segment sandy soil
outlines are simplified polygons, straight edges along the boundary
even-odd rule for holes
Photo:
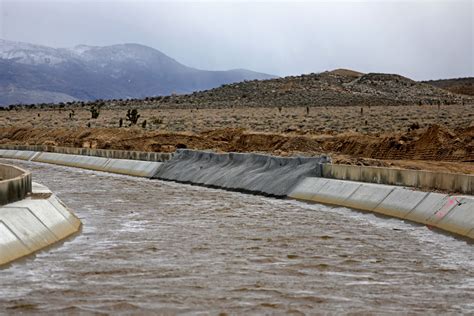
[[[436,124],[452,129],[469,127],[474,121],[474,104],[462,105],[433,105],[358,107],[311,107],[308,114],[307,107],[282,108],[280,113],[279,108],[237,108],[207,109],[140,109],[139,127],[146,120],[146,130],[156,130],[170,132],[200,132],[213,129],[234,128],[243,128],[250,131],[276,133],[316,134],[327,133],[331,134],[347,132],[360,132],[366,134],[407,131],[410,127],[418,124],[421,128]],[[74,108],[73,120],[68,117],[72,110],[56,108],[57,109],[24,109],[8,111],[0,111],[0,126],[7,127],[25,127],[70,128],[87,127],[88,122],[92,128],[117,128],[121,117],[123,121],[123,126],[128,126],[126,119],[127,109],[122,108],[115,110],[102,110],[98,119],[93,120],[88,109],[84,108]]]

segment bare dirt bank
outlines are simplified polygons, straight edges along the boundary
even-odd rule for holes
[[[282,156],[299,155],[331,154],[335,163],[408,168],[474,174],[474,127],[463,128],[455,130],[433,124],[428,128],[396,133],[386,133],[378,135],[367,135],[355,132],[349,132],[337,134],[324,134],[270,133],[254,132],[242,129],[216,129],[197,133],[185,132],[170,132],[148,131],[138,128],[76,128],[72,129],[62,128],[23,128],[13,127],[0,129],[0,144],[47,145],[129,150],[171,152],[179,148],[184,148],[230,152],[264,152]]]

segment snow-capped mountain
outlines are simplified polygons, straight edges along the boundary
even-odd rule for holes
[[[73,48],[54,48],[26,43],[8,41],[0,39],[0,105],[23,103],[63,102],[73,100],[85,100],[119,98],[135,98],[176,93],[184,93],[216,87],[223,84],[247,80],[272,78],[273,76],[246,70],[206,71],[185,66],[157,50],[146,46],[135,44],[124,44],[101,47],[95,46],[79,45]]]

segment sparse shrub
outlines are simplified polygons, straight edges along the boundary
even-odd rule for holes
[[[71,110],[69,114],[69,119],[72,120],[74,119],[75,115],[75,111],[73,110]]]
[[[93,119],[97,119],[99,117],[100,113],[100,106],[93,105],[90,109],[91,117]]]
[[[138,113],[137,109],[131,109],[133,110],[128,109],[127,112],[126,116],[128,121],[130,122],[129,125],[129,126],[136,125],[140,116]]]
[[[121,128],[123,124],[123,120],[121,117],[119,120],[119,128]]]
[[[152,124],[155,125],[159,125],[163,123],[163,120],[161,118],[153,117],[152,120]]]
[[[420,126],[418,122],[415,122],[410,125],[408,130],[410,131],[411,130],[416,130],[420,128]]]

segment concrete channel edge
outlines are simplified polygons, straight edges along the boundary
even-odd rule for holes
[[[306,201],[342,206],[385,215],[415,222],[469,238],[474,239],[474,197],[466,195],[455,196],[432,192],[424,192],[405,187],[368,183],[312,177],[308,177],[302,181],[288,194],[289,198]]]
[[[95,156],[82,155],[47,152],[39,152],[16,150],[0,149],[0,157],[5,158],[27,160],[38,162],[48,163],[72,167],[122,174],[140,177],[150,178],[156,173],[158,169],[163,163],[156,161],[146,161],[131,159],[119,159]]]
[[[232,190],[248,192],[341,206],[377,213],[423,224],[474,239],[474,197],[470,195],[453,195],[431,192],[423,192],[406,186],[379,184],[383,176],[381,168],[372,170],[348,167],[341,171],[348,180],[332,179],[337,176],[335,167],[328,164],[329,158],[324,156],[312,158],[285,158],[254,154],[218,154],[209,152],[186,150],[179,150],[170,161],[163,162],[117,159],[46,152],[37,152],[0,149],[0,157],[30,160],[109,172],[195,184]],[[462,179],[466,185],[459,186],[470,192],[472,188],[472,176],[468,175]],[[409,174],[409,169],[406,174],[395,170],[394,181],[398,181]],[[379,176],[371,184],[369,178],[375,174]],[[420,179],[421,175],[415,172],[413,177],[407,179]],[[438,175],[434,175],[435,182],[441,183]],[[353,174],[357,174],[358,181],[353,181]],[[417,182],[407,184],[416,187]],[[363,173],[370,174],[360,178]]]
[[[32,183],[32,192],[25,198],[18,201],[0,206],[0,266],[10,263],[13,261],[32,254],[40,250],[50,246],[62,240],[79,231],[81,226],[80,220],[46,187],[36,183]]]

